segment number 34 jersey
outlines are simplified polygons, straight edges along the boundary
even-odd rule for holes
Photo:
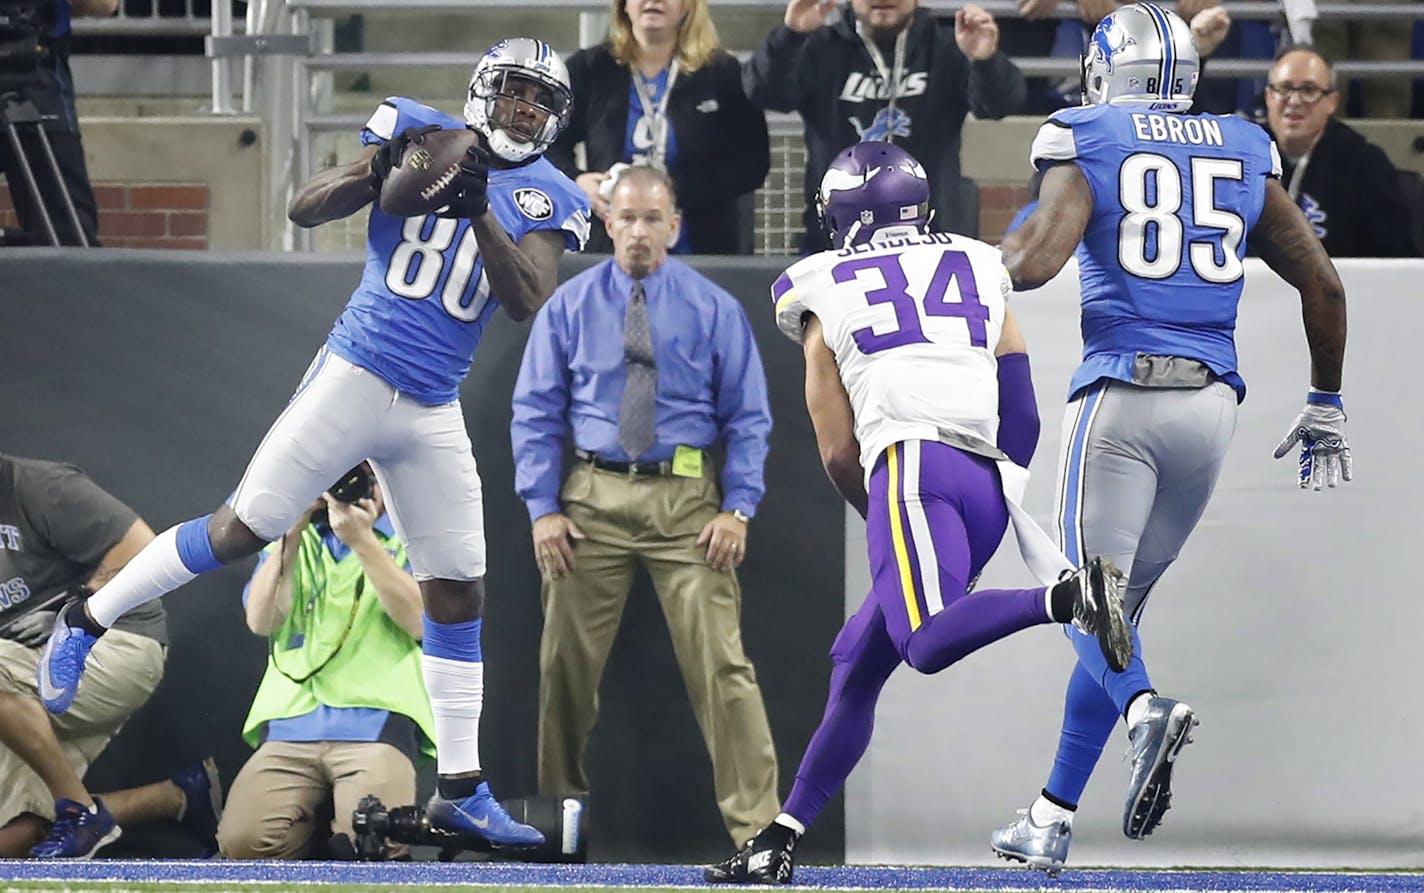
[[[1203,363],[1245,397],[1238,371],[1234,336],[1247,236],[1262,212],[1267,178],[1280,178],[1280,158],[1268,134],[1260,126],[1236,117],[1155,113],[1122,106],[1101,105],[1056,111],[1040,129],[1031,148],[1032,163],[1041,170],[1060,162],[1076,162],[1093,192],[1094,211],[1076,254],[1080,271],[1084,360],[1071,381],[1073,394],[1104,377],[1133,382],[1134,359],[1140,354],[1182,357]]]
[[[852,407],[862,464],[868,476],[886,447],[905,440],[939,441],[997,459],[1003,455],[996,447],[998,420],[997,347],[1003,327],[1009,281],[998,248],[967,238],[942,232],[891,239],[808,256],[789,268],[772,286],[778,326],[791,339],[801,341],[803,314],[810,312],[820,320],[825,342],[833,352]]]
[[[378,375],[400,392],[424,404],[439,405],[455,400],[483,331],[495,309],[476,236],[468,220],[429,216],[401,218],[386,215],[373,203],[367,228],[366,260],[362,278],[327,340],[328,347],[341,357]],[[548,230],[563,233],[568,250],[582,250],[589,230],[588,203],[579,188],[541,156],[534,161],[509,169],[490,168],[488,194],[492,213],[515,243],[531,231]],[[361,131],[362,145],[380,145],[409,128],[433,124],[448,129],[465,128],[464,122],[409,99],[398,97],[385,100]]]

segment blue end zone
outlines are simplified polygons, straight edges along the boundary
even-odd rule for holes
[[[500,862],[353,863],[99,860],[84,862],[43,862],[31,860],[0,860],[0,876],[8,880],[103,881],[143,882],[316,884],[670,887],[732,890],[703,883],[701,866],[605,864],[583,865],[534,865]],[[1056,880],[1025,869],[873,867],[797,868],[797,886],[889,890],[930,890],[989,891],[1039,889],[1074,891],[1317,891],[1345,893],[1395,893],[1399,891],[1424,891],[1424,873],[1184,871],[1176,870],[1069,870]]]

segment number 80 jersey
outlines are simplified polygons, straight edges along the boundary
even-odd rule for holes
[[[771,289],[779,329],[799,343],[804,313],[814,313],[821,323],[824,341],[832,350],[852,407],[863,467],[868,477],[881,453],[892,444],[908,440],[939,441],[997,459],[998,395],[996,350],[1005,318],[1005,297],[1011,287],[998,249],[972,239],[941,232],[885,240],[816,254],[799,261],[780,276]]]
[[[1032,163],[1041,170],[1060,162],[1076,163],[1093,191],[1093,212],[1077,251],[1081,286],[1084,359],[1069,387],[1074,394],[1103,377],[1132,382],[1136,354],[1183,357],[1201,362],[1245,396],[1238,372],[1233,330],[1242,286],[1246,238],[1262,212],[1267,178],[1280,177],[1280,158],[1268,134],[1256,124],[1234,116],[1162,114],[1124,106],[1100,105],[1056,111],[1039,130],[1031,149]]]
[[[469,220],[428,216],[399,218],[386,214],[373,202],[367,228],[366,259],[362,277],[326,342],[332,351],[352,363],[373,372],[402,393],[430,406],[455,401],[481,336],[496,307],[475,235]],[[561,232],[568,250],[581,250],[589,232],[588,204],[580,189],[547,160],[541,157],[516,167],[489,169],[488,194],[491,212],[516,244],[527,233],[538,230]],[[360,132],[363,145],[383,144],[408,128],[434,124],[445,129],[464,129],[465,122],[404,97],[387,98]]]

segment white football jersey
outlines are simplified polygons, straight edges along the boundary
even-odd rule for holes
[[[941,441],[997,460],[998,392],[996,351],[1002,330],[1010,282],[998,248],[963,236],[934,233],[890,238],[802,259],[783,273],[772,288],[779,329],[799,343],[804,313],[814,313],[822,324],[824,340],[834,353],[852,408],[867,479],[879,455],[893,443],[913,439]]]

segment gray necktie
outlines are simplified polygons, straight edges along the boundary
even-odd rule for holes
[[[624,345],[626,380],[621,400],[619,424],[619,443],[631,459],[635,460],[652,446],[655,440],[657,373],[643,287],[640,281],[635,284],[626,312]]]

